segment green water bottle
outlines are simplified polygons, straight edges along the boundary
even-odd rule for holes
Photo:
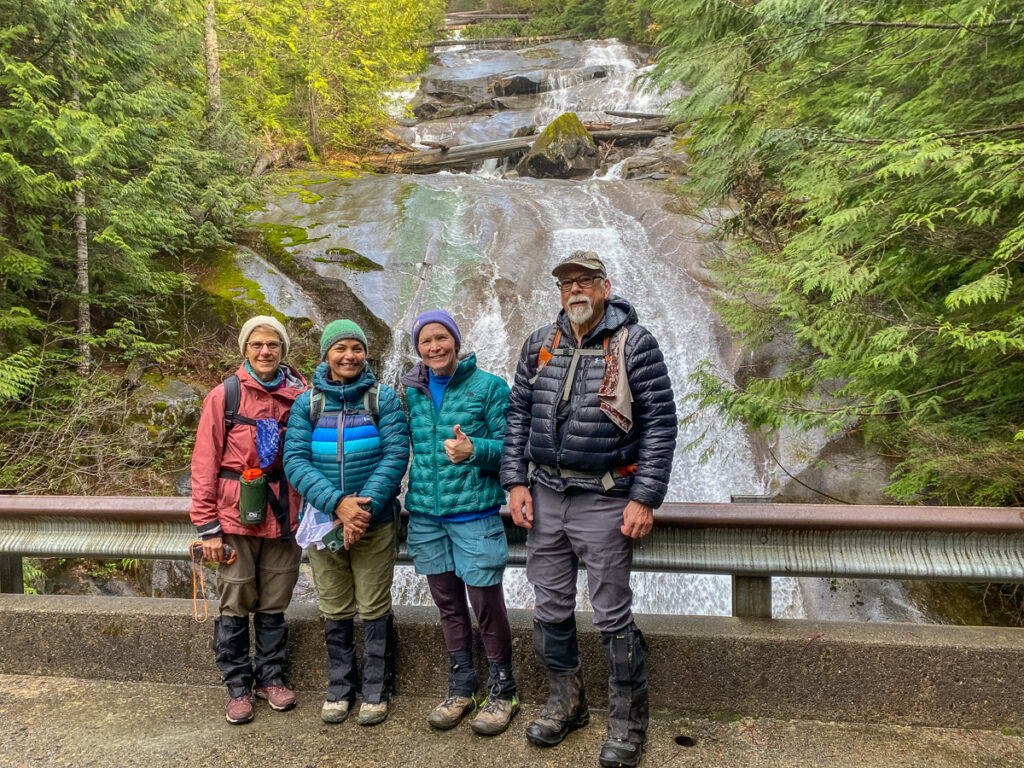
[[[267,498],[267,478],[259,468],[253,468],[242,471],[240,479],[239,512],[241,523],[245,525],[259,525],[265,522]]]

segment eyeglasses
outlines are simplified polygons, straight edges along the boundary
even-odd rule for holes
[[[587,289],[593,286],[596,280],[603,279],[600,275],[586,275],[573,278],[569,278],[562,280],[556,280],[556,284],[562,292],[566,292],[570,291],[573,283],[578,284],[581,289]]]
[[[249,349],[254,352],[259,352],[265,346],[271,353],[276,352],[283,346],[278,342],[266,342],[252,341],[246,343]]]

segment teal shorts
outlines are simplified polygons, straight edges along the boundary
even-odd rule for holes
[[[422,575],[433,575],[452,571],[470,587],[488,587],[501,582],[508,556],[508,546],[501,516],[496,514],[485,518],[463,522],[453,523],[423,514],[410,514],[407,539],[408,551],[413,560],[416,573]]]

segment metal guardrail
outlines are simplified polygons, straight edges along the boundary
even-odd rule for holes
[[[656,512],[654,533],[634,545],[634,567],[641,570],[721,574],[734,576],[734,616],[770,616],[770,576],[803,576],[879,578],[990,582],[1024,582],[1024,508],[804,505],[764,503],[668,503]],[[197,537],[187,515],[191,499],[176,497],[65,497],[0,495],[0,556],[187,559],[187,545]],[[525,531],[513,525],[504,510],[512,566],[525,564]],[[0,584],[1,591],[22,591],[19,584]],[[399,559],[409,562],[403,545]]]

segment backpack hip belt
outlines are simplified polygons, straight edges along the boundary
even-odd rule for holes
[[[536,469],[540,469],[550,475],[565,478],[593,479],[599,478],[605,491],[610,491],[614,486],[617,477],[624,477],[636,473],[637,467],[636,463],[608,470],[604,472],[595,472],[579,471],[566,468],[539,465],[531,461],[528,467],[528,477],[531,477]]]

